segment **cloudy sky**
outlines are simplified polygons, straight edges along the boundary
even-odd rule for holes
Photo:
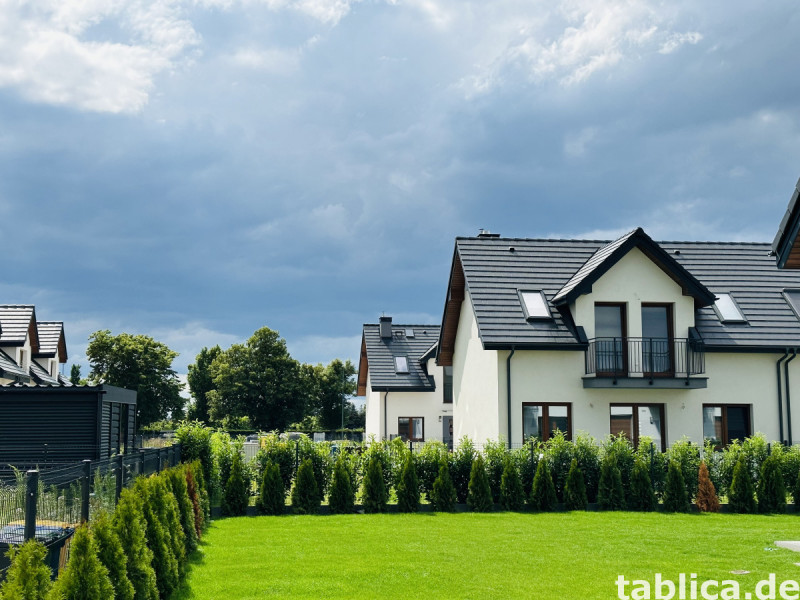
[[[39,320],[65,320],[71,362],[83,363],[87,335],[100,328],[152,335],[181,353],[175,367],[182,373],[202,346],[240,342],[264,324],[281,332],[294,356],[308,363],[358,357],[361,324],[386,313],[401,321],[431,323],[440,319],[455,235],[475,235],[481,227],[510,236],[608,238],[641,224],[655,239],[772,241],[800,172],[800,7],[795,0],[775,0],[769,3],[623,0],[239,0],[0,0],[0,212],[4,252],[0,302],[36,304]]]

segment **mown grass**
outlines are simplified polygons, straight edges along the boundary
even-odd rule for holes
[[[653,580],[655,572],[676,580],[679,573],[696,573],[699,579],[736,579],[745,591],[774,572],[779,580],[800,578],[800,554],[774,547],[774,541],[800,539],[800,516],[696,515],[579,512],[543,514],[492,513],[320,516],[246,517],[214,521],[204,538],[201,548],[192,558],[188,579],[172,600],[292,598],[379,599],[439,598],[454,599],[604,599],[617,598],[616,577]],[[750,575],[731,575],[732,570],[750,570]]]

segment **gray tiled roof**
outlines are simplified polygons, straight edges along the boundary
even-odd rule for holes
[[[0,373],[3,377],[12,379],[18,377],[28,380],[30,375],[15,362],[8,354],[1,350],[0,351]]]
[[[30,374],[37,384],[52,385],[59,386],[60,384],[59,380],[53,377],[40,365],[36,362],[32,360],[30,367]]]
[[[63,322],[45,322],[39,321],[37,324],[39,343],[39,354],[55,357],[58,351],[59,343],[63,334]],[[60,357],[64,359],[67,357]]]
[[[27,337],[31,321],[34,317],[34,305],[0,305],[0,345],[23,345]]]
[[[58,380],[61,385],[65,387],[69,387],[73,386],[73,384],[70,380],[70,379],[61,374],[58,374]]]
[[[374,391],[435,391],[434,381],[426,375],[420,360],[438,339],[440,331],[439,325],[412,325],[392,324],[393,338],[382,340],[378,324],[364,324],[363,335],[366,351],[371,386]],[[396,374],[395,369],[394,357],[404,356],[408,358],[409,374]],[[414,329],[414,338],[405,337],[406,329]]]
[[[520,346],[577,348],[577,341],[551,303],[555,296],[608,241],[493,238],[457,238],[456,249],[464,270],[466,285],[473,303],[481,338],[486,348]],[[697,309],[696,327],[708,347],[721,349],[752,348],[761,349],[800,346],[800,321],[781,294],[787,288],[800,289],[800,271],[778,271],[773,257],[769,255],[771,244],[700,242],[657,242],[663,249],[712,293],[731,293],[748,320],[748,324],[721,324],[712,307]],[[517,289],[542,290],[551,304],[554,321],[526,321],[517,293]]]

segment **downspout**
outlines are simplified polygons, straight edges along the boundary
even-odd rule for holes
[[[779,358],[776,364],[777,384],[778,409],[779,434],[778,438],[781,442],[785,442],[784,434],[783,415],[782,382],[781,384],[781,365],[785,359],[789,356],[789,350],[787,349],[782,357]]]
[[[387,404],[387,400],[389,391],[387,390],[384,395],[384,434],[383,439],[388,439],[388,425]]]
[[[507,434],[508,438],[507,440],[508,448],[511,449],[511,425],[512,421],[511,412],[511,359],[515,352],[515,347],[511,346],[511,351],[507,358],[507,427],[508,425]]]
[[[793,442],[792,436],[791,408],[789,370],[788,365],[797,355],[797,350],[795,347],[792,351],[792,356],[784,362],[784,374],[786,394],[787,433],[788,445],[791,446]]]

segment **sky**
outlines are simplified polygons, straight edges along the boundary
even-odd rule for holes
[[[242,342],[263,325],[279,331],[295,359],[313,363],[359,357],[361,326],[389,314],[396,322],[428,324],[440,322],[455,237],[476,235],[480,227],[510,237],[569,237],[611,239],[640,225],[656,240],[772,241],[800,173],[800,5],[794,0],[754,4],[740,1],[552,0],[0,0],[0,214],[5,255],[0,280],[0,303],[36,304],[38,320],[64,320],[70,361],[86,366],[87,336],[98,329],[150,335],[180,353],[173,366],[182,374],[202,347]]]

